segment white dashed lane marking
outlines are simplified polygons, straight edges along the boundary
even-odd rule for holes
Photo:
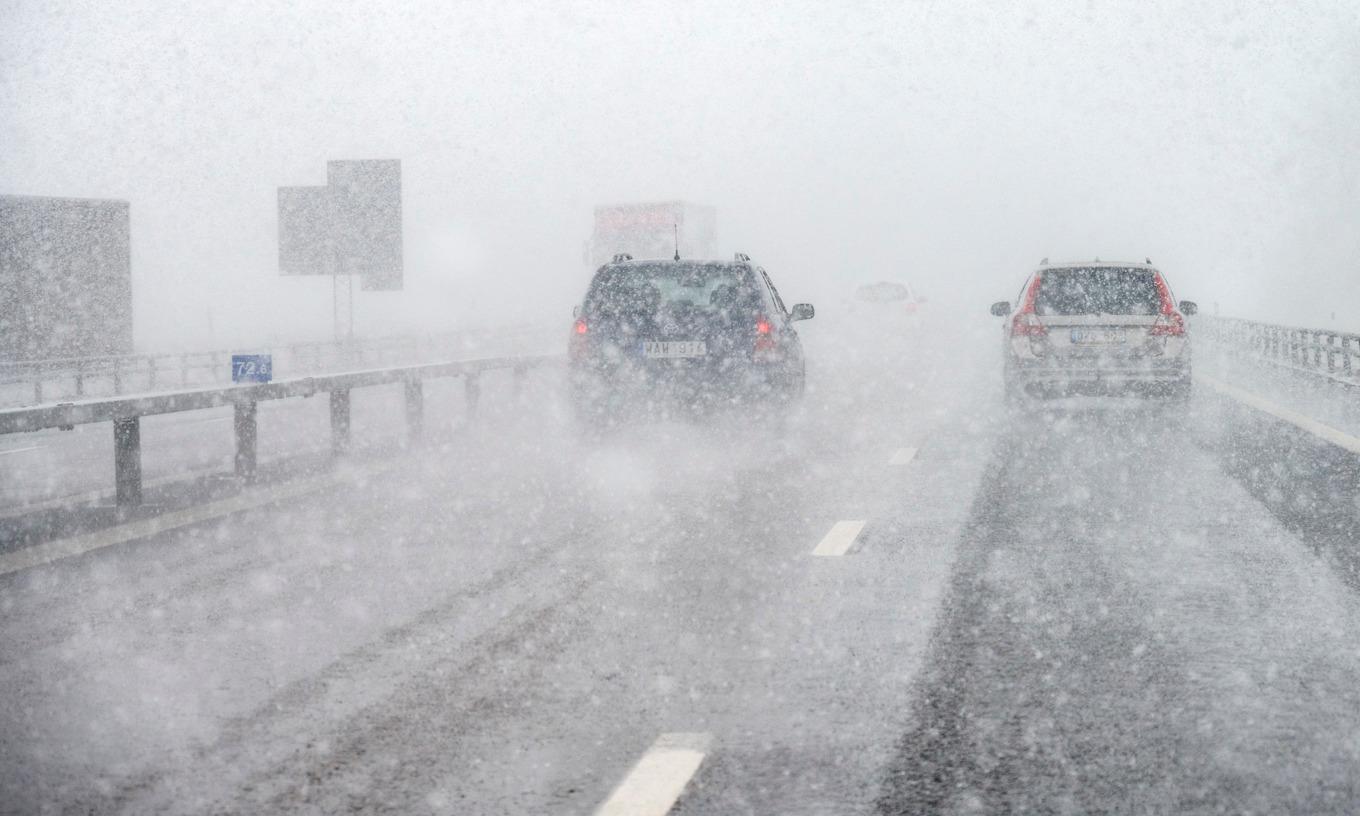
[[[712,737],[707,733],[665,733],[658,738],[596,812],[596,816],[663,816],[670,811],[705,758]]]
[[[838,521],[811,553],[815,556],[826,556],[830,557],[843,556],[853,545],[866,524],[864,520]]]
[[[917,448],[911,447],[907,447],[896,450],[889,463],[896,466],[905,465],[913,460],[917,452]]]

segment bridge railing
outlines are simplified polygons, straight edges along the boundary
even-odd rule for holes
[[[1343,383],[1360,385],[1360,335],[1325,329],[1311,329],[1233,318],[1204,315],[1194,318],[1196,327],[1206,339],[1230,355],[1248,358],[1321,376]]]
[[[295,378],[260,384],[215,387],[57,403],[0,410],[0,435],[54,428],[69,430],[79,424],[112,422],[114,435],[115,501],[120,508],[132,508],[142,503],[141,417],[226,406],[234,406],[235,473],[246,481],[254,478],[257,462],[257,407],[260,401],[329,394],[332,449],[338,455],[348,451],[351,444],[350,415],[351,389],[402,382],[405,388],[405,422],[409,440],[416,441],[422,435],[424,410],[423,382],[428,379],[462,377],[468,414],[476,415],[480,393],[480,376],[485,372],[504,369],[513,373],[517,391],[528,371],[560,359],[558,355],[531,355],[431,363]]]
[[[222,383],[230,380],[231,349],[0,362],[0,404],[35,405],[55,400],[161,391]],[[469,331],[398,337],[361,338],[347,341],[300,342],[287,345],[237,348],[234,353],[272,352],[275,375],[296,376],[347,370],[362,366],[410,364],[472,353],[493,343],[502,345],[495,353],[523,353],[531,350],[532,340],[547,336],[548,330],[540,326],[521,326],[493,331]]]

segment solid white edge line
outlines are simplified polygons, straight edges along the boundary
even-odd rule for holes
[[[829,557],[843,556],[854,543],[866,524],[864,520],[838,521],[825,536],[813,551],[812,556]]]
[[[1274,404],[1259,396],[1207,375],[1196,374],[1196,378],[1204,382],[1226,396],[1292,424],[1303,430],[1353,453],[1360,454],[1360,439],[1287,408]]]
[[[37,445],[35,446],[31,446],[4,450],[0,450],[0,456],[17,453],[38,450],[45,448],[45,445]]]
[[[905,465],[911,462],[919,450],[914,447],[906,447],[897,450],[894,454],[890,461],[890,465]]]
[[[643,755],[605,801],[595,812],[595,816],[663,816],[671,810],[704,760],[711,741],[711,735],[704,733],[663,733]]]
[[[112,501],[116,495],[116,489],[103,489],[46,498],[27,504],[17,504],[0,507],[0,520],[30,513],[79,505],[89,505]],[[143,480],[144,489],[182,482],[187,478],[199,478],[221,474],[229,476],[233,456],[229,454],[224,456],[221,463],[207,468],[186,470],[176,474],[171,474]]]
[[[272,504],[326,488],[338,480],[333,474],[299,479],[182,510],[174,511],[109,528],[28,547],[0,555],[0,576],[61,560],[137,539],[152,536],[165,531]]]
[[[0,555],[0,576],[84,554],[104,548],[247,510],[266,506],[345,483],[358,471],[370,477],[397,468],[403,460],[393,459],[358,468],[338,467],[322,474],[254,488],[227,498],[88,533],[47,542]]]

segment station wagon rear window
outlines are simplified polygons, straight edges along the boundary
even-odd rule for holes
[[[1096,267],[1044,270],[1041,274],[1040,286],[1035,305],[1038,315],[1091,315],[1104,314],[1127,315],[1155,315],[1161,311],[1161,297],[1158,290],[1153,269]]]

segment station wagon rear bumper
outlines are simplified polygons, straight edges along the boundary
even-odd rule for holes
[[[1160,394],[1188,388],[1191,381],[1191,368],[1187,359],[1159,359],[1143,361],[1141,365],[1093,365],[1088,361],[1042,360],[1010,361],[1006,374],[1010,387],[1037,396]]]

